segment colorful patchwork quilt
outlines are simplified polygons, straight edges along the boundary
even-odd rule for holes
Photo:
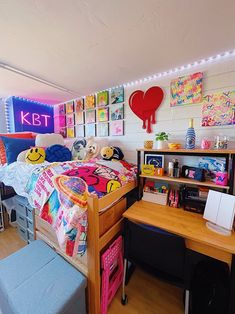
[[[114,191],[129,182],[135,180],[136,170],[136,166],[130,164],[124,161],[98,161],[88,161],[90,162],[72,161],[41,166],[33,169],[31,176],[26,188],[31,205],[38,209],[42,218],[52,225],[57,235],[58,241],[62,250],[70,256],[83,256],[86,250],[87,228],[87,197],[91,194],[95,194],[100,198]]]

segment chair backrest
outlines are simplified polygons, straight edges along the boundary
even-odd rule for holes
[[[184,272],[185,254],[186,252],[184,239],[175,235],[164,231],[164,230],[141,224],[137,224],[126,220],[125,225],[124,240],[125,256],[128,260],[142,263],[160,271],[183,280],[184,276]]]

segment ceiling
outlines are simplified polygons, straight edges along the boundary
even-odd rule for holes
[[[49,103],[57,103],[140,78],[225,51],[235,48],[235,39],[234,35],[235,25],[235,0],[229,0],[118,0],[20,0],[1,0],[0,5],[0,62],[4,63],[61,86],[72,91],[72,93],[56,89],[4,69],[0,69],[0,98],[12,95],[35,99]]]

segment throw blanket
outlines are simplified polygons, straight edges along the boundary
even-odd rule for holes
[[[107,162],[103,161],[97,162],[87,162],[71,161],[73,162],[55,163],[42,167],[34,168],[27,186],[26,191],[29,195],[29,200],[31,205],[39,209],[41,218],[51,224],[55,231],[61,248],[70,256],[82,255],[86,252],[87,226],[87,198],[89,194],[96,194],[99,198],[119,188],[127,183],[135,179],[136,167],[125,162]]]

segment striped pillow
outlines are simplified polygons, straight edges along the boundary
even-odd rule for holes
[[[26,132],[22,133],[9,133],[3,134],[5,133],[0,133],[0,137],[3,136],[5,137],[14,138],[35,138],[35,135],[31,132]],[[0,164],[2,165],[7,163],[6,156],[5,146],[4,146],[3,142],[0,138]]]

